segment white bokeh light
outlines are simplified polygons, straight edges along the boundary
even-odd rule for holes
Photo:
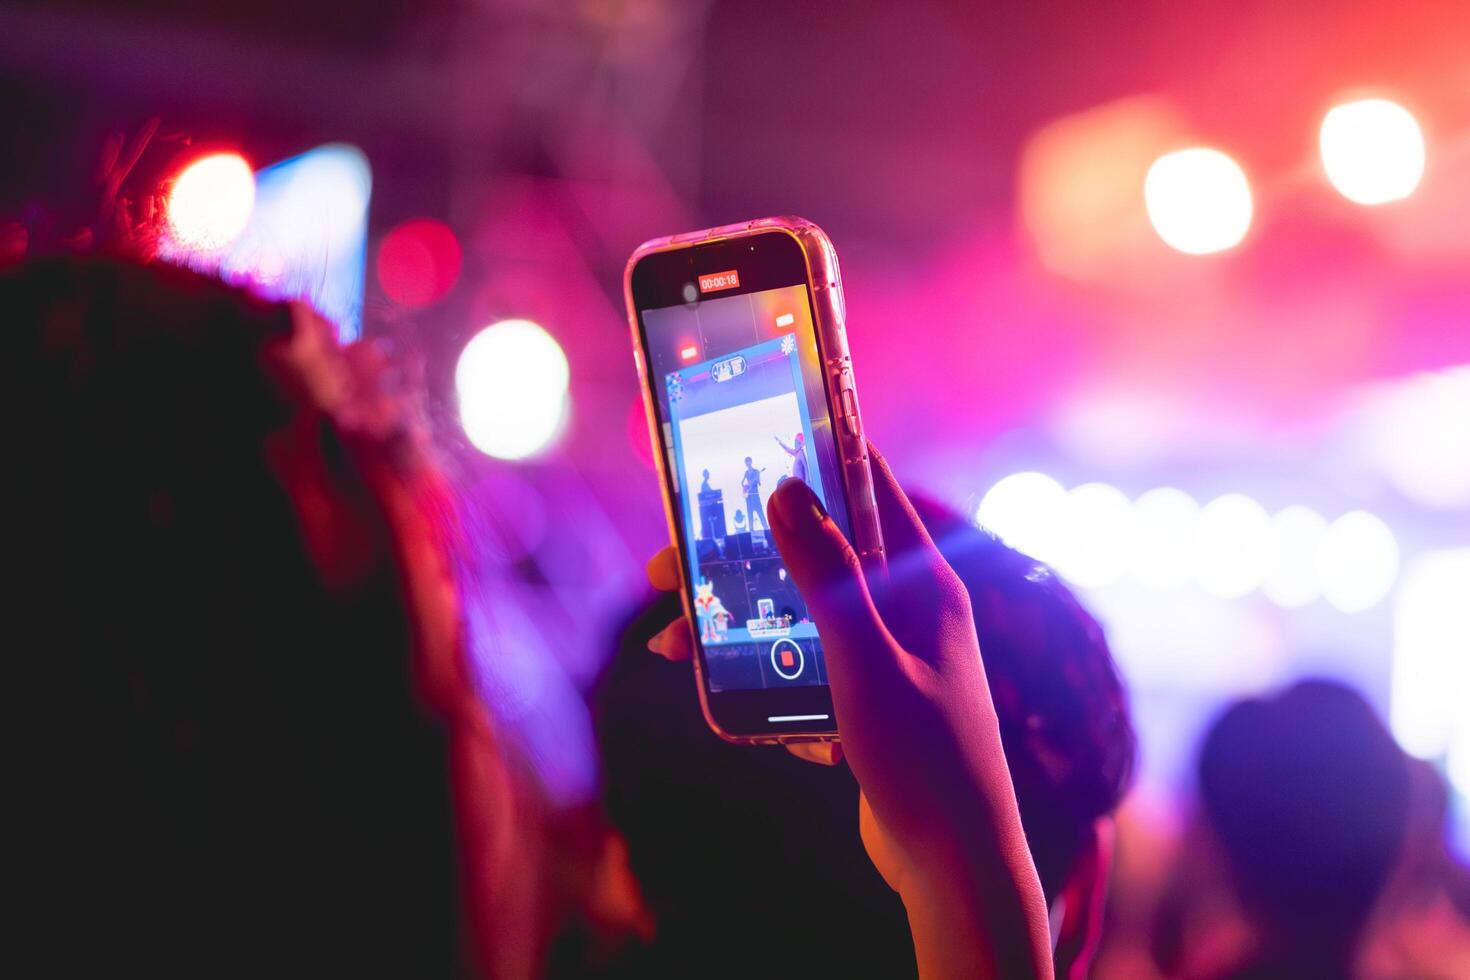
[[[1409,111],[1396,103],[1383,99],[1367,99],[1336,106],[1324,116],[1319,135],[1321,160],[1328,179],[1343,196],[1359,204],[1374,205],[1400,200],[1409,196],[1419,184],[1425,169],[1425,142],[1418,123]]]
[[[1470,366],[1464,365],[1439,371],[1426,372],[1369,389],[1358,412],[1355,441],[1402,494],[1417,503],[1434,508],[1451,509],[1470,507],[1470,426],[1464,421],[1470,418]]]
[[[1390,687],[1390,724],[1404,750],[1423,758],[1433,759],[1449,753],[1454,764],[1470,768],[1470,663],[1470,547],[1426,553],[1407,567],[1394,604],[1394,635]],[[1462,792],[1470,796],[1470,779],[1460,784]]]
[[[1448,778],[1459,794],[1470,799],[1470,722],[1461,721],[1454,734],[1446,762],[1446,769]],[[1465,696],[1470,699],[1470,691],[1465,691]]]
[[[1073,584],[1088,588],[1106,587],[1121,579],[1133,560],[1134,536],[1132,507],[1128,497],[1120,490],[1104,483],[1088,483],[1070,490],[1071,521],[1074,537],[1072,545],[1065,549],[1065,562],[1057,570]]]
[[[471,443],[482,452],[501,459],[520,460],[545,450],[562,431],[568,411],[569,365],[562,347],[542,326],[527,320],[513,319],[491,324],[471,339],[462,352],[454,372],[462,426]]]
[[[1249,230],[1253,212],[1252,196],[1246,174],[1235,161],[1220,151],[1204,148],[1191,148],[1170,153],[1158,158],[1149,169],[1144,182],[1145,206],[1153,227],[1166,244],[1181,252],[1198,255],[1222,251],[1238,244]]]
[[[1246,595],[1261,585],[1272,559],[1271,523],[1269,515],[1258,502],[1242,494],[1232,493],[1216,498],[1205,505],[1201,512],[1194,552],[1195,578],[1205,591],[1220,598],[1234,598]]]
[[[1058,566],[1066,562],[1072,537],[1070,501],[1067,492],[1055,479],[1038,472],[1023,472],[1010,475],[997,482],[982,498],[976,513],[976,523],[998,535],[1005,543],[1039,561]]]
[[[1262,584],[1262,591],[1271,601],[1285,608],[1296,608],[1306,605],[1318,597],[1321,591],[1317,564],[1318,554],[1328,529],[1328,523],[1321,515],[1306,506],[1290,506],[1275,514],[1271,521],[1272,557]]]
[[[1191,579],[1195,538],[1198,528],[1200,508],[1197,502],[1185,492],[1171,487],[1162,487],[1145,492],[1133,504],[1134,545],[1132,555],[1132,577],[1140,583],[1155,589],[1173,589],[1182,586]]]
[[[186,251],[215,252],[226,248],[245,231],[254,207],[256,186],[254,173],[243,157],[234,153],[218,153],[196,160],[179,173],[168,193],[166,215],[169,240],[173,246]]]
[[[1369,609],[1386,597],[1398,574],[1399,550],[1393,534],[1384,522],[1373,514],[1359,510],[1343,515],[1331,524],[1318,552],[1317,573],[1324,597],[1341,612],[1354,613]]]

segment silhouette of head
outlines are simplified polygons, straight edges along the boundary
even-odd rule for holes
[[[752,466],[752,457],[747,456],[744,460],[745,465],[748,467]]]
[[[1410,775],[1406,757],[1364,699],[1348,687],[1329,680],[1302,681],[1273,696],[1239,701],[1226,710],[1206,735],[1199,758],[1199,781],[1204,813],[1228,857],[1232,881],[1247,912],[1263,932],[1267,948],[1293,946],[1319,962],[1345,962],[1400,855],[1409,813]]]
[[[166,975],[270,970],[286,955],[307,972],[450,970],[460,957],[447,768],[440,732],[422,709],[436,677],[425,648],[436,614],[413,597],[437,590],[410,556],[433,549],[437,531],[419,507],[416,454],[402,431],[372,432],[346,421],[348,412],[371,405],[333,340],[303,311],[261,301],[185,270],[100,259],[39,261],[0,275],[8,348],[0,374],[6,417],[19,420],[6,509],[27,519],[7,541],[8,558],[27,573],[9,588],[37,633],[12,671],[11,720],[35,735],[12,774],[16,818],[34,859],[6,872],[37,920],[23,930],[59,973],[82,973],[88,955]]]
[[[800,446],[804,444],[805,439],[804,432],[797,432],[794,437],[795,445]]]

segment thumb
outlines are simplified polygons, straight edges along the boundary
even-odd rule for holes
[[[860,654],[861,648],[880,639],[892,640],[872,600],[858,555],[827,513],[820,500],[804,482],[793,478],[782,483],[769,498],[768,514],[777,547],[828,648],[840,650],[837,660]]]

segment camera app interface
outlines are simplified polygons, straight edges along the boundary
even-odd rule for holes
[[[709,299],[642,313],[661,415],[662,434],[680,515],[698,633],[712,691],[827,684],[818,632],[778,553],[766,519],[767,501],[780,483],[793,478],[806,481],[847,534],[836,454],[805,285]]]

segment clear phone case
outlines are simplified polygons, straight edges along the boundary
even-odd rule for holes
[[[814,328],[823,365],[836,445],[841,464],[853,545],[868,568],[881,567],[884,558],[881,530],[874,497],[868,446],[861,423],[859,404],[845,328],[845,308],[837,256],[830,239],[817,225],[800,217],[784,216],[759,219],[653,239],[639,246],[628,260],[624,278],[625,298],[644,404],[670,532],[681,566],[681,592],[686,614],[693,621],[687,584],[689,577],[682,549],[678,548],[678,515],[668,489],[670,482],[662,438],[658,428],[646,354],[642,346],[637,311],[632,294],[632,270],[648,254],[692,247],[710,241],[740,238],[779,230],[792,236],[800,245],[805,256],[814,307]],[[838,740],[835,731],[787,732],[765,736],[740,736],[722,730],[710,712],[701,658],[695,657],[700,703],[709,726],[725,740],[743,743],[776,743]]]

